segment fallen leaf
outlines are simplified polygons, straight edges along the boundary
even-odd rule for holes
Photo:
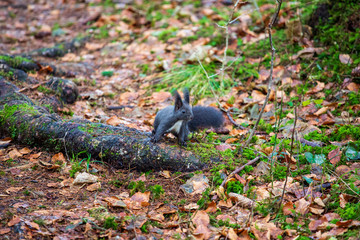
[[[148,191],[143,193],[139,192],[135,193],[130,199],[132,202],[136,202],[139,206],[148,206],[149,204],[150,196],[150,192]]]
[[[91,192],[94,191],[99,190],[101,187],[101,183],[99,182],[97,182],[88,186],[87,187],[86,189]]]
[[[321,115],[325,113],[326,113],[329,108],[327,107],[322,107],[322,108],[315,112],[314,115],[317,116]]]
[[[217,145],[216,145],[215,149],[219,151],[224,151],[228,149],[231,149],[231,145],[226,143],[223,144]]]
[[[20,153],[16,148],[12,150],[8,153],[10,158],[15,159],[19,158],[17,157],[22,157],[22,155],[24,154]]]
[[[341,159],[342,151],[341,153],[340,148],[337,148],[329,152],[328,157],[328,158],[330,161],[332,165],[333,163],[334,167]]]
[[[19,223],[21,220],[18,216],[14,215],[12,219],[8,222],[8,226],[10,227],[15,225]]]
[[[339,198],[340,202],[340,206],[341,208],[345,208],[346,206],[347,201],[345,199],[343,194],[340,194]]]
[[[12,230],[9,228],[3,228],[1,229],[0,230],[0,235],[2,235],[10,232]]]
[[[162,171],[161,170],[159,174],[164,177],[168,179],[172,177],[171,176],[170,171],[166,170]]]
[[[14,193],[18,192],[24,188],[25,187],[11,187],[5,190],[7,192],[5,193],[11,194],[9,193]]]
[[[117,126],[123,122],[123,121],[116,116],[115,115],[106,120],[106,122],[108,125]]]
[[[118,207],[127,208],[127,204],[122,200],[116,196],[110,196],[112,197],[107,197],[103,200],[107,202],[109,206],[114,207]]]
[[[301,214],[302,215],[306,214],[308,212],[310,204],[311,203],[307,201],[303,198],[295,202],[295,210],[296,212]]]
[[[24,148],[19,151],[20,153],[25,155],[26,154],[31,153],[29,152],[33,151],[28,148],[26,147]]]
[[[52,156],[54,157],[51,158],[51,162],[54,163],[57,161],[62,161],[60,162],[65,163],[66,161],[65,157],[64,157],[63,153],[60,152],[58,153]]]
[[[286,215],[291,215],[293,212],[294,208],[294,204],[291,202],[286,202],[288,203],[284,204],[283,209],[283,214]]]
[[[351,55],[345,54],[339,54],[339,59],[341,63],[346,64],[352,64],[353,62],[353,61],[350,56]]]
[[[205,211],[208,213],[213,213],[217,211],[217,206],[215,202],[213,201],[209,203],[207,209]]]

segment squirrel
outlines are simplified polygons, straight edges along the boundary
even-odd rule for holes
[[[190,96],[189,91],[186,87],[183,91],[184,99],[182,99],[178,92],[175,90],[173,94],[175,98],[175,102],[174,106],[169,106],[163,109],[158,112],[155,118],[154,125],[154,129],[152,133],[151,141],[155,143],[159,141],[163,135],[170,132],[175,135],[178,139],[180,145],[185,146],[188,139],[189,131],[193,132],[202,128],[209,128],[211,127],[218,128],[222,126],[224,122],[224,118],[221,112],[216,109],[212,107],[196,106],[192,108],[190,104]]]

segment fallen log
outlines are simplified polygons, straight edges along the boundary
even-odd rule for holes
[[[10,136],[18,142],[32,146],[40,146],[46,150],[61,151],[66,152],[68,156],[76,155],[82,152],[90,153],[92,158],[99,159],[109,163],[116,168],[130,169],[134,168],[141,171],[166,169],[176,171],[191,171],[203,168],[206,165],[200,161],[198,157],[194,155],[190,152],[177,147],[170,147],[166,144],[154,144],[150,142],[150,133],[144,132],[124,126],[114,127],[106,124],[96,123],[81,119],[75,120],[65,120],[55,114],[51,114],[44,108],[36,105],[27,97],[19,92],[16,86],[6,81],[4,78],[0,77],[0,134],[4,136]]]

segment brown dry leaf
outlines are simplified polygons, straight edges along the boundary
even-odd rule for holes
[[[268,239],[270,240],[271,238],[276,239],[278,235],[282,235],[282,234],[284,231],[276,227],[276,225],[272,222],[266,222],[266,219],[262,219],[251,223],[250,229],[254,234],[257,239]]]
[[[321,115],[327,112],[329,108],[327,107],[322,107],[322,108],[315,112],[314,115],[317,116]]]
[[[184,210],[186,211],[197,210],[199,207],[200,206],[196,204],[198,203],[191,203],[189,204],[184,206]]]
[[[197,225],[197,226],[201,225],[208,226],[208,225],[210,222],[210,220],[208,214],[203,210],[199,210],[199,212],[198,210],[192,219],[193,224]]]
[[[265,69],[261,69],[259,72],[259,80],[258,78],[257,82],[260,83],[264,81],[269,77],[270,73],[270,71]]]
[[[13,159],[17,159],[18,157],[22,157],[23,155],[23,154],[19,152],[15,147],[13,150],[12,150],[8,153],[9,157]]]
[[[73,178],[67,178],[69,179],[65,179],[60,183],[60,187],[67,187],[71,186],[74,180]]]
[[[215,202],[213,201],[209,203],[207,209],[205,211],[208,213],[215,213],[217,210],[217,206]]]
[[[3,228],[1,229],[0,230],[0,235],[2,235],[10,232],[12,230],[9,228]]]
[[[170,171],[166,170],[162,171],[161,170],[159,174],[165,178],[170,179],[168,178],[172,178],[171,177]]]
[[[339,198],[340,202],[340,206],[341,208],[345,208],[346,206],[347,201],[345,199],[343,194],[340,194]]]
[[[348,231],[348,229],[344,228],[334,228],[329,231],[324,232],[321,236],[320,239],[331,239],[335,238],[333,236],[341,235]]]
[[[325,207],[325,205],[321,198],[318,197],[314,199],[314,202],[318,205],[322,207]]]
[[[317,215],[321,215],[324,211],[324,209],[315,208],[311,207],[309,207],[310,212],[311,212]]]
[[[151,99],[155,102],[160,103],[168,100],[172,98],[171,93],[167,92],[154,92],[151,97]]]
[[[85,47],[88,50],[93,51],[98,50],[104,47],[105,44],[103,43],[94,43],[86,42]]]
[[[10,227],[15,225],[19,223],[21,220],[18,216],[14,215],[12,219],[8,222],[8,226]]]
[[[339,59],[341,63],[346,64],[352,64],[353,62],[353,61],[350,56],[351,55],[345,54],[339,54]]]
[[[106,120],[106,123],[109,125],[116,126],[122,123],[123,121],[116,116],[115,115]]]
[[[107,202],[109,206],[114,207],[118,207],[127,208],[127,204],[119,198],[116,196],[110,196],[112,197],[107,197],[103,200]]]
[[[47,187],[51,187],[56,188],[60,187],[60,183],[56,182],[51,182],[53,183],[47,183]]]
[[[230,224],[235,224],[236,222],[235,218],[233,216],[225,214],[220,214],[222,215],[219,215],[215,218],[218,220],[223,220],[225,223],[225,221],[229,221]]]
[[[90,223],[88,222],[86,222],[85,227],[84,234],[85,234],[92,229],[92,227]]]
[[[163,214],[161,213],[159,213],[155,211],[150,211],[147,216],[150,219],[154,221],[160,222],[160,223],[164,222],[165,218]]]
[[[360,88],[360,85],[356,83],[353,82],[349,83],[346,87],[347,89],[354,92],[358,92]]]
[[[196,228],[193,233],[197,239],[207,239],[211,236],[211,232],[208,226],[210,222],[209,216],[208,215],[205,211],[201,210],[197,212],[196,212],[195,216],[192,219],[193,224],[197,225],[196,226]]]
[[[91,192],[94,191],[99,190],[101,187],[101,183],[99,182],[95,182],[97,183],[94,183],[88,186],[87,187],[86,189]]]
[[[30,161],[31,159],[35,159],[39,158],[42,153],[43,152],[38,152],[40,153],[32,154],[30,156]]]
[[[329,151],[328,158],[330,161],[334,166],[340,161],[342,153],[340,150],[340,148],[337,148],[335,149],[330,152]]]
[[[66,161],[66,160],[62,152],[60,152],[58,153],[52,156],[54,157],[51,158],[51,162],[54,163],[57,161],[62,161],[60,162],[65,163]]]
[[[144,207],[149,205],[150,193],[149,191],[143,193],[139,192],[136,193],[129,199],[138,206]]]
[[[40,70],[37,72],[41,75],[45,75],[49,74],[53,72],[53,68],[50,66],[41,66]]]
[[[325,86],[325,83],[323,82],[317,81],[317,85],[305,94],[310,94],[317,93],[323,90]]]
[[[24,188],[25,187],[11,187],[5,190],[5,191],[7,194],[14,193],[18,192]]]
[[[231,208],[233,205],[231,199],[227,199],[226,203],[224,200],[220,200],[218,204],[218,207],[223,208]]]
[[[257,201],[261,201],[266,199],[270,197],[270,194],[266,187],[259,187],[257,188],[256,189],[256,199]]]
[[[40,227],[37,223],[33,222],[25,221],[26,225],[27,225],[31,228],[38,230],[40,230]]]
[[[215,149],[220,151],[224,151],[228,149],[231,149],[231,145],[226,143],[218,145],[215,147]]]
[[[25,155],[26,154],[31,153],[29,152],[33,151],[28,148],[27,147],[23,148],[19,151],[20,153]]]
[[[228,138],[225,142],[225,143],[230,144],[234,142],[239,141],[239,139],[237,138]]]
[[[229,134],[232,136],[240,136],[244,135],[249,131],[245,129],[246,130],[236,129],[232,129]]]
[[[283,210],[283,214],[286,215],[291,215],[293,211],[291,210],[294,210],[294,204],[291,202],[286,202],[288,203],[284,204]]]
[[[61,61],[66,62],[76,62],[80,60],[80,56],[77,55],[73,53],[68,53],[64,55],[61,59]]]
[[[139,97],[139,93],[137,92],[124,92],[126,93],[122,93],[119,98],[118,103],[121,105],[125,105],[134,101]]]
[[[328,220],[324,217],[322,217],[317,220],[312,220],[309,224],[308,226],[311,231],[315,231],[319,229],[325,229],[328,224]]]
[[[233,228],[230,228],[228,231],[227,237],[229,238],[227,239],[233,240],[237,240],[242,239],[238,237]]]
[[[310,204],[311,203],[307,201],[303,198],[295,202],[295,210],[296,212],[301,214],[302,215],[306,214],[308,212]]]
[[[266,96],[266,95],[262,93],[263,92],[257,90],[253,90],[251,94],[252,97],[254,101],[260,102],[265,100]]]

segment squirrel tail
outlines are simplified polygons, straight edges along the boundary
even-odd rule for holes
[[[189,128],[190,131],[193,132],[199,129],[204,128],[209,128],[213,127],[214,128],[218,128],[222,126],[224,122],[224,118],[222,113],[218,110],[215,108],[211,107],[197,106],[196,106],[192,108],[192,109],[194,117],[193,118],[188,124]]]

